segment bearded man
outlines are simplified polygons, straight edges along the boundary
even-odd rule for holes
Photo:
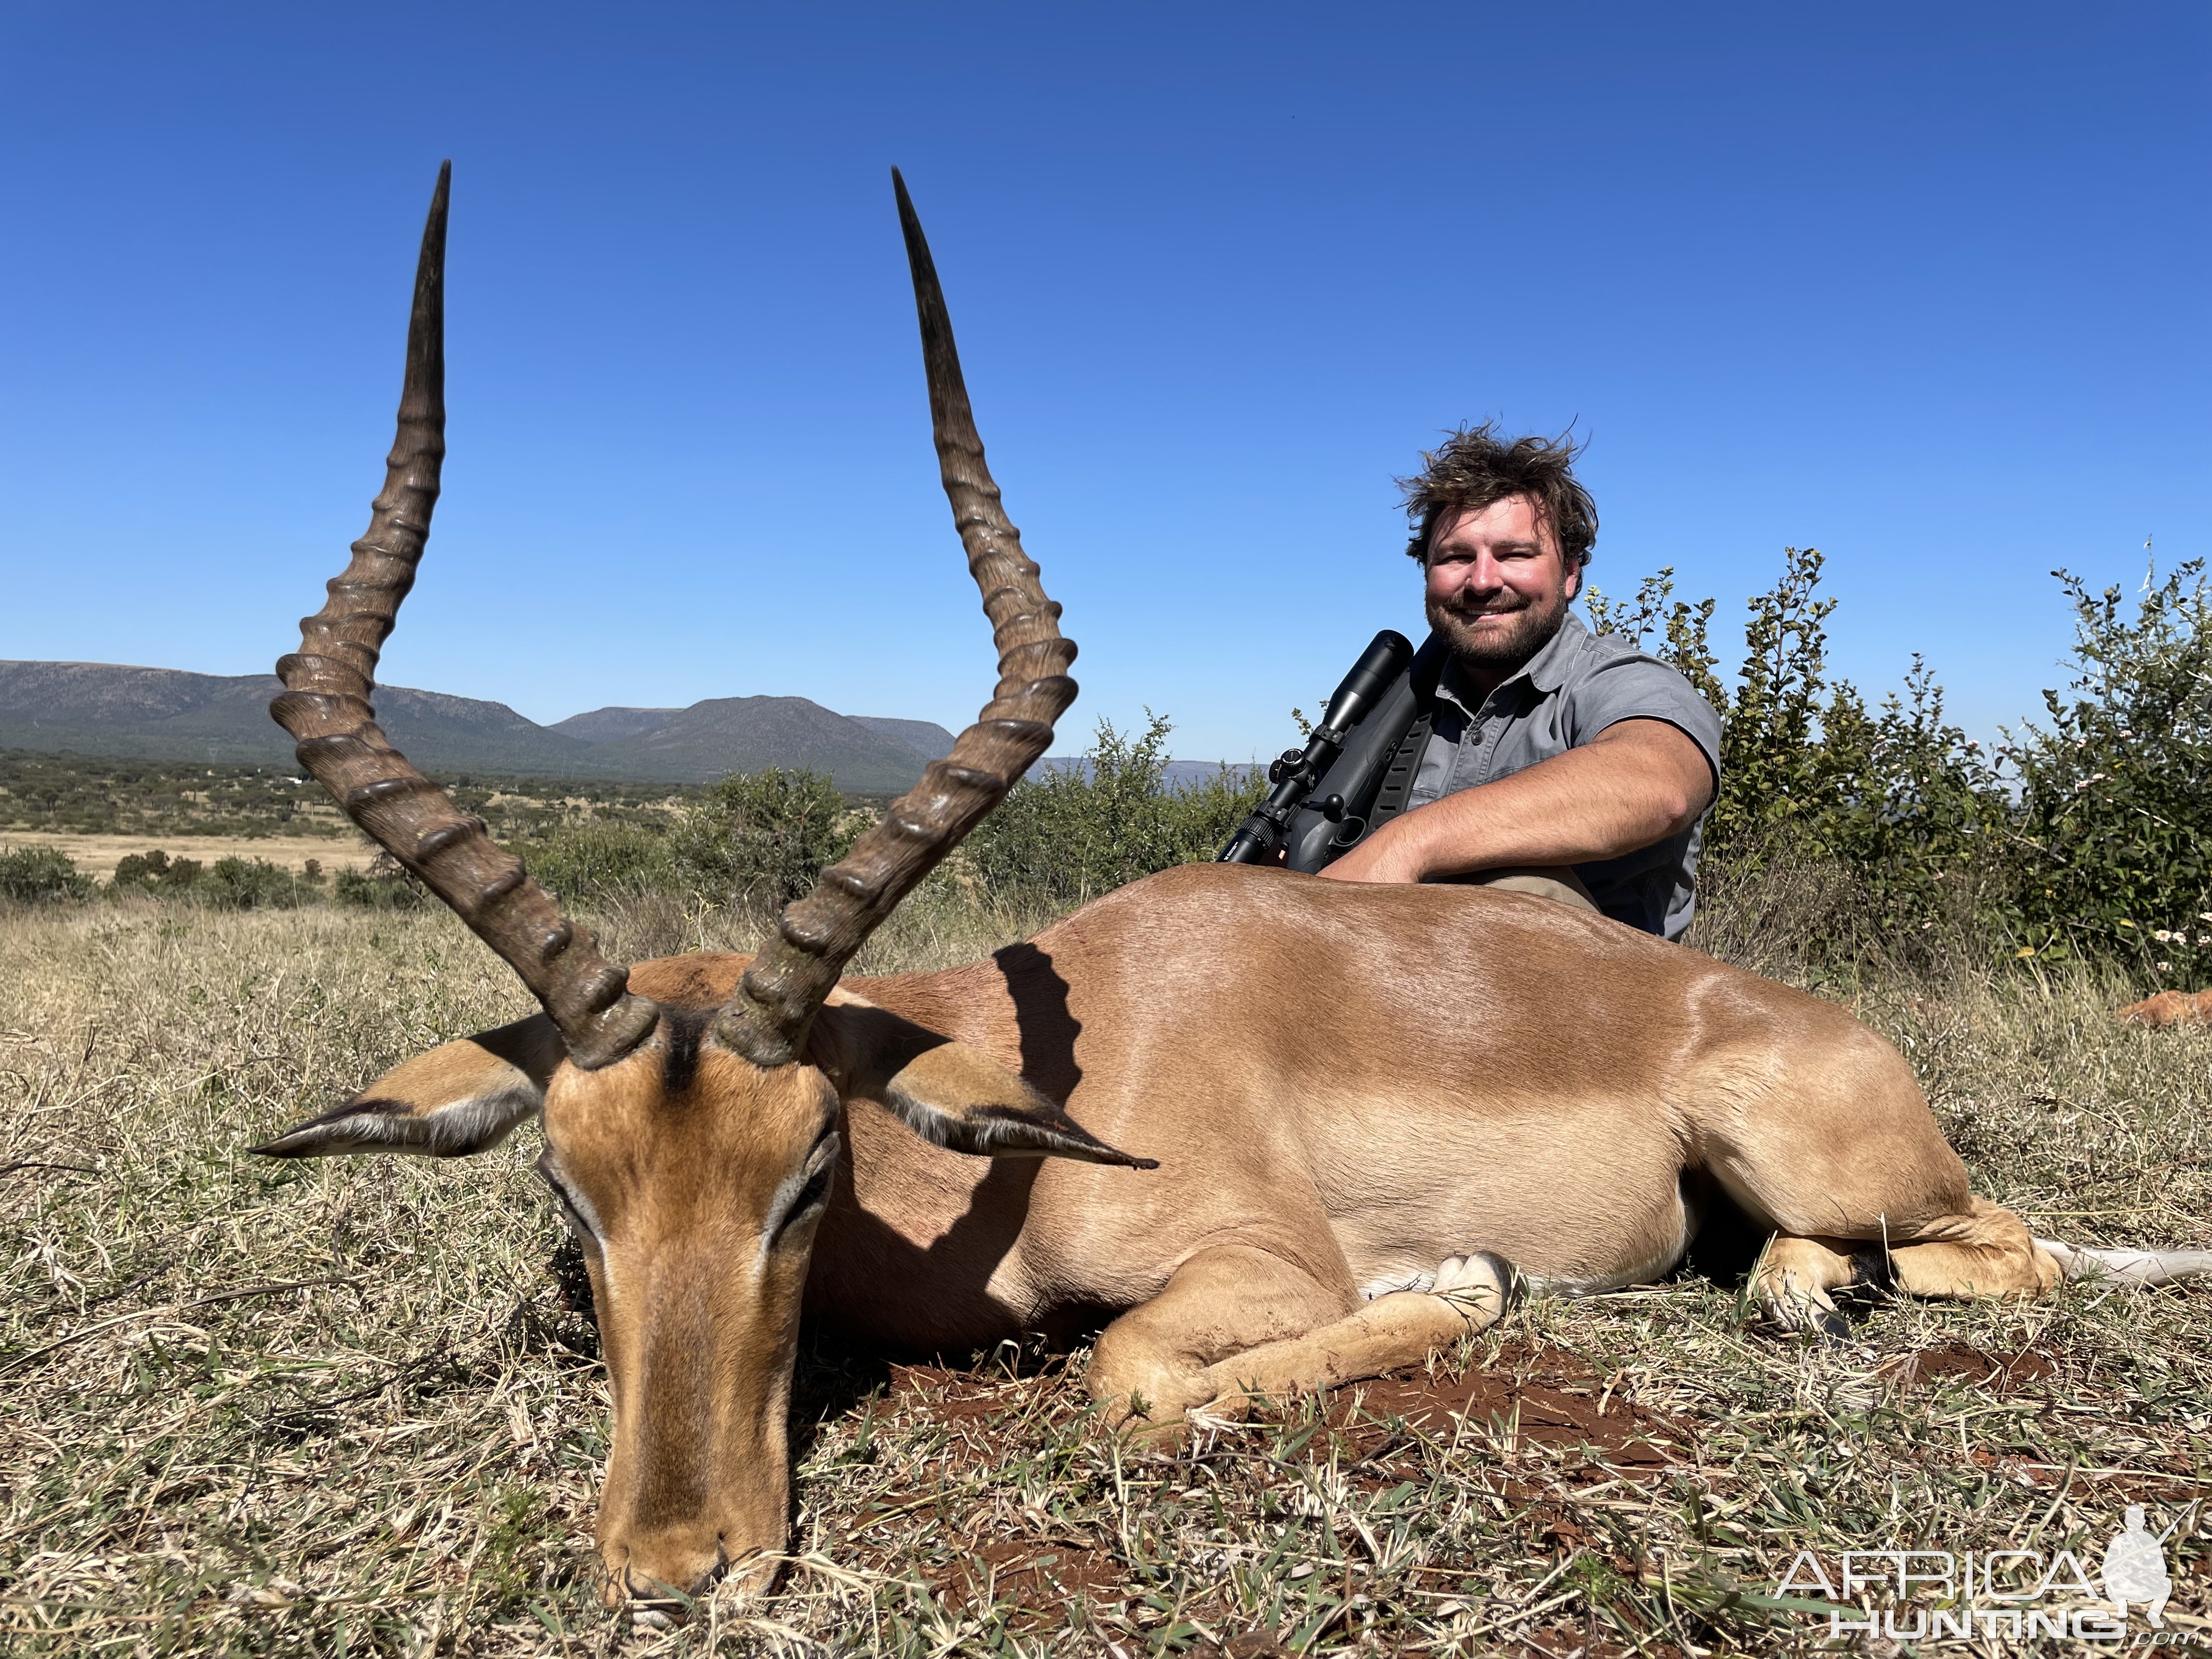
[[[1613,637],[1591,635],[1570,611],[1596,538],[1595,506],[1571,470],[1578,450],[1567,440],[1501,439],[1489,423],[1455,434],[1414,477],[1401,481],[1414,532],[1407,550],[1425,572],[1426,617],[1450,647],[1429,709],[1430,731],[1401,812],[1382,820],[1322,874],[1332,879],[1377,882],[1474,881],[1535,892],[1591,908],[1649,933],[1678,939],[1692,919],[1700,827],[1717,792],[1722,726],[1711,705],[1675,670]]]

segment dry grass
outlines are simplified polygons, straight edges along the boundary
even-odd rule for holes
[[[325,911],[224,915],[146,903],[0,915],[0,974],[14,993],[0,1030],[1,1190],[10,1238],[0,1432],[0,1648],[18,1654],[984,1652],[1806,1652],[1820,1628],[1757,1602],[1800,1547],[2074,1547],[2094,1564],[2130,1499],[2171,1516],[2211,1487],[2205,1289],[2068,1293],[2034,1306],[1870,1305],[1856,1350],[1786,1342],[1750,1329],[1724,1273],[1582,1303],[1536,1301],[1437,1374],[1348,1392],[1158,1462],[1126,1458],[1089,1424],[1072,1356],[1006,1349],[918,1367],[815,1344],[801,1363],[795,1557],[782,1594],[750,1620],[714,1607],[686,1631],[635,1637],[600,1611],[587,1547],[606,1410],[588,1322],[564,1306],[554,1216],[527,1172],[534,1136],[474,1162],[257,1163],[240,1150],[420,1048],[524,1012],[512,978],[447,917]],[[2089,981],[1862,975],[1836,988],[1915,1059],[1981,1189],[2022,1208],[2039,1229],[2091,1243],[2212,1240],[2212,1031],[2125,1030],[2104,1017],[2120,994]],[[876,969],[966,958],[1028,925],[941,893],[902,918],[872,952]],[[632,954],[744,938],[744,924],[668,904],[631,907],[610,932]],[[2178,1583],[2168,1625],[2207,1632],[2206,1545],[2186,1526],[2167,1545]],[[1740,925],[1740,951],[1773,932]]]

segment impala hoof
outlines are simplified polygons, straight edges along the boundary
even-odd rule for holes
[[[1431,1293],[1477,1309],[1492,1317],[1498,1316],[1523,1300],[1525,1284],[1512,1265],[1503,1256],[1490,1251],[1478,1251],[1469,1255],[1451,1256],[1441,1264],[1429,1289]]]

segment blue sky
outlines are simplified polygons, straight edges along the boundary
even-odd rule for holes
[[[1777,6],[142,6],[19,0],[0,14],[0,656],[142,662],[233,674],[266,668],[362,530],[390,437],[412,249],[438,160],[453,158],[447,488],[422,578],[385,659],[389,680],[503,701],[542,720],[598,706],[770,692],[960,726],[988,691],[988,639],[937,487],[887,167],[904,168],[939,257],[994,469],[1083,651],[1062,748],[1149,705],[1176,720],[1177,754],[1242,758],[1276,749],[1377,627],[1420,623],[1392,481],[1444,427],[1493,415],[1517,429],[1578,428],[1603,522],[1592,579],[1613,592],[1665,563],[1733,622],[1793,543],[1828,553],[1838,668],[1879,692],[1922,650],[1976,730],[2033,709],[2069,635],[2051,567],[2135,586],[2151,532],[2162,562],[2212,544],[2206,270],[2212,15],[2197,4]]]

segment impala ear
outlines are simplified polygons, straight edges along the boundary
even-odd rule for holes
[[[405,1061],[345,1103],[251,1151],[267,1157],[299,1158],[375,1152],[456,1158],[497,1146],[520,1123],[541,1109],[546,1083],[566,1055],[552,1020],[542,1012],[511,1024],[446,1044]]]
[[[1131,1157],[1100,1141],[1070,1118],[1060,1106],[977,1049],[948,1041],[916,1056],[889,1078],[879,1098],[922,1139],[957,1152],[990,1157],[1056,1157],[1142,1169],[1158,1168],[1157,1160]]]
[[[1128,1155],[1099,1140],[1066,1115],[1061,1107],[977,1048],[951,1040],[842,992],[817,1014],[809,1056],[831,1074],[842,1096],[874,1101],[894,1114],[921,1138],[957,1152],[997,1158],[1060,1158],[1146,1170],[1158,1168],[1157,1160]]]

